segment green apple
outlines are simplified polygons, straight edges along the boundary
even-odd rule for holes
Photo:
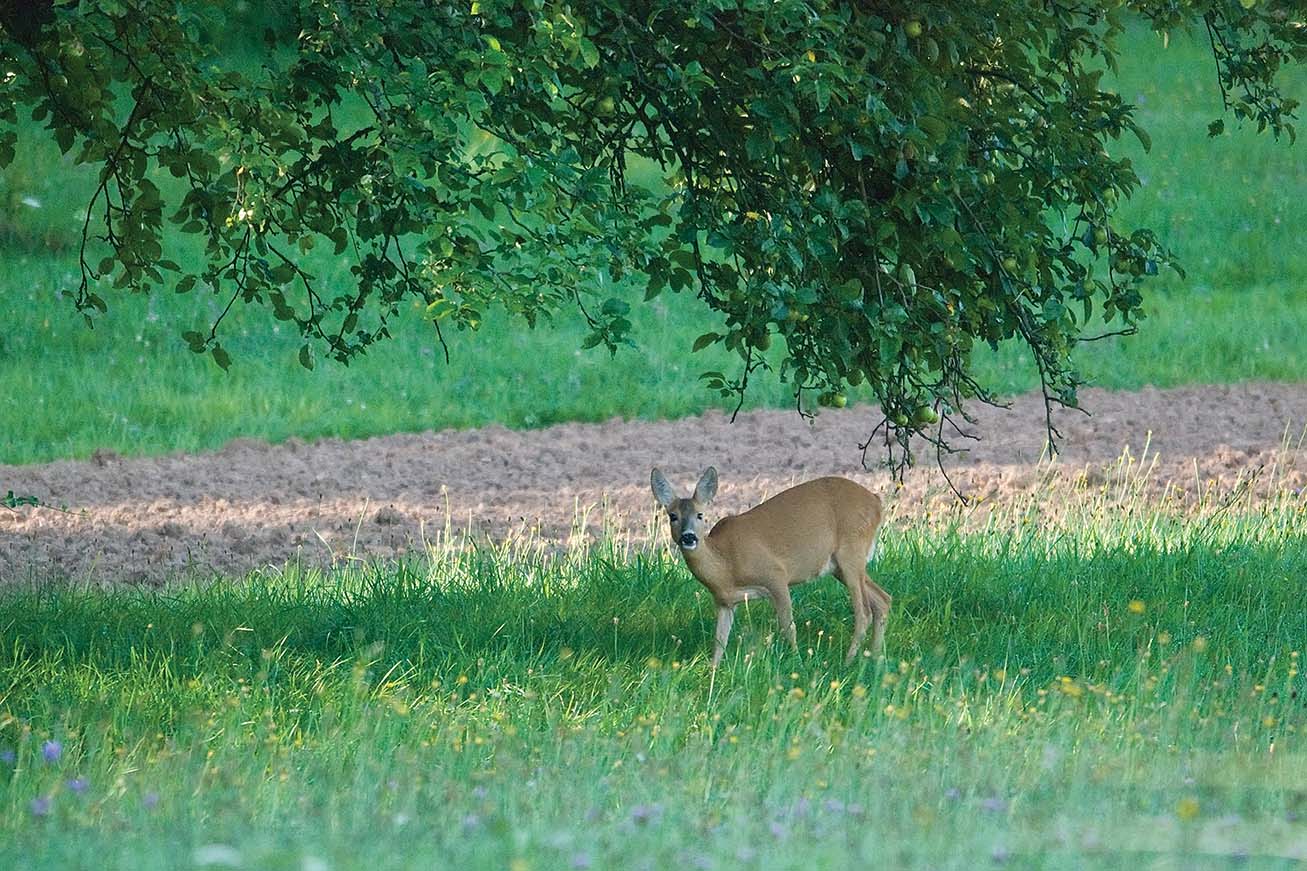
[[[904,33],[910,38],[915,39],[921,36],[923,32],[923,26],[919,20],[913,19],[908,21],[904,25]]]

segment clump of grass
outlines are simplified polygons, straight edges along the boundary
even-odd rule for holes
[[[610,544],[550,551],[523,540],[508,548],[441,546],[423,559],[392,565],[348,565],[327,574],[288,568],[229,581],[161,589],[38,587],[6,591],[0,610],[0,864],[25,867],[242,865],[252,867],[406,868],[426,864],[481,868],[848,865],[873,861],[896,867],[973,867],[1005,863],[1118,867],[1168,855],[1191,867],[1241,856],[1286,857],[1301,849],[1303,705],[1300,654],[1307,627],[1295,580],[1307,570],[1304,512],[1288,502],[1261,512],[1225,511],[1210,525],[1100,517],[1055,535],[1015,515],[982,530],[923,523],[888,532],[874,574],[896,596],[886,660],[841,665],[849,607],[835,582],[807,584],[796,597],[800,652],[775,642],[770,608],[743,609],[727,660],[714,678],[707,669],[712,609],[683,566],[667,555]]]

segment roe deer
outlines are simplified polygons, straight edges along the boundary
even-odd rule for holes
[[[797,650],[796,629],[793,621],[790,587],[833,571],[850,592],[855,628],[845,663],[854,661],[870,623],[873,629],[872,652],[879,654],[892,597],[869,578],[865,567],[871,558],[882,517],[881,500],[859,484],[841,477],[822,477],[785,490],[742,514],[722,518],[707,533],[703,513],[717,493],[717,471],[710,466],[703,474],[691,498],[679,498],[659,469],[652,469],[651,486],[656,500],[667,511],[672,536],[693,576],[711,592],[718,610],[712,666],[715,670],[725,652],[737,604],[759,596],[772,599],[783,636]]]

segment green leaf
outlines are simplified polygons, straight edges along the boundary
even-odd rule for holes
[[[448,317],[457,311],[457,307],[455,303],[448,299],[442,297],[429,304],[426,308],[426,315],[429,320],[440,320]]]
[[[503,70],[497,67],[489,67],[482,71],[480,77],[481,84],[493,95],[497,95],[502,91],[505,81],[505,74]]]
[[[681,248],[671,252],[669,256],[670,260],[688,270],[695,270],[697,267],[697,261],[692,250]]]
[[[1133,121],[1129,121],[1129,126],[1145,151],[1146,152],[1151,151],[1152,143],[1150,135],[1139,125]]]
[[[863,284],[861,280],[854,278],[846,281],[839,286],[840,297],[846,301],[862,300],[863,292]]]
[[[698,337],[694,342],[692,348],[692,353],[698,352],[721,339],[721,335],[715,332],[708,332]]]
[[[630,309],[630,305],[621,299],[615,298],[608,298],[603,304],[600,311],[605,315],[612,317],[623,316],[629,313]]]
[[[61,124],[55,127],[54,132],[55,140],[62,154],[67,154],[74,143],[75,132],[71,127]]]

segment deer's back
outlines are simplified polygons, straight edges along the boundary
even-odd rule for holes
[[[843,546],[857,544],[865,554],[869,550],[882,515],[880,499],[861,485],[842,477],[823,477],[806,482],[781,492],[743,513],[725,518],[715,525],[709,536],[714,546],[743,572],[749,574],[766,573],[781,564],[796,582],[820,573],[834,553]]]

